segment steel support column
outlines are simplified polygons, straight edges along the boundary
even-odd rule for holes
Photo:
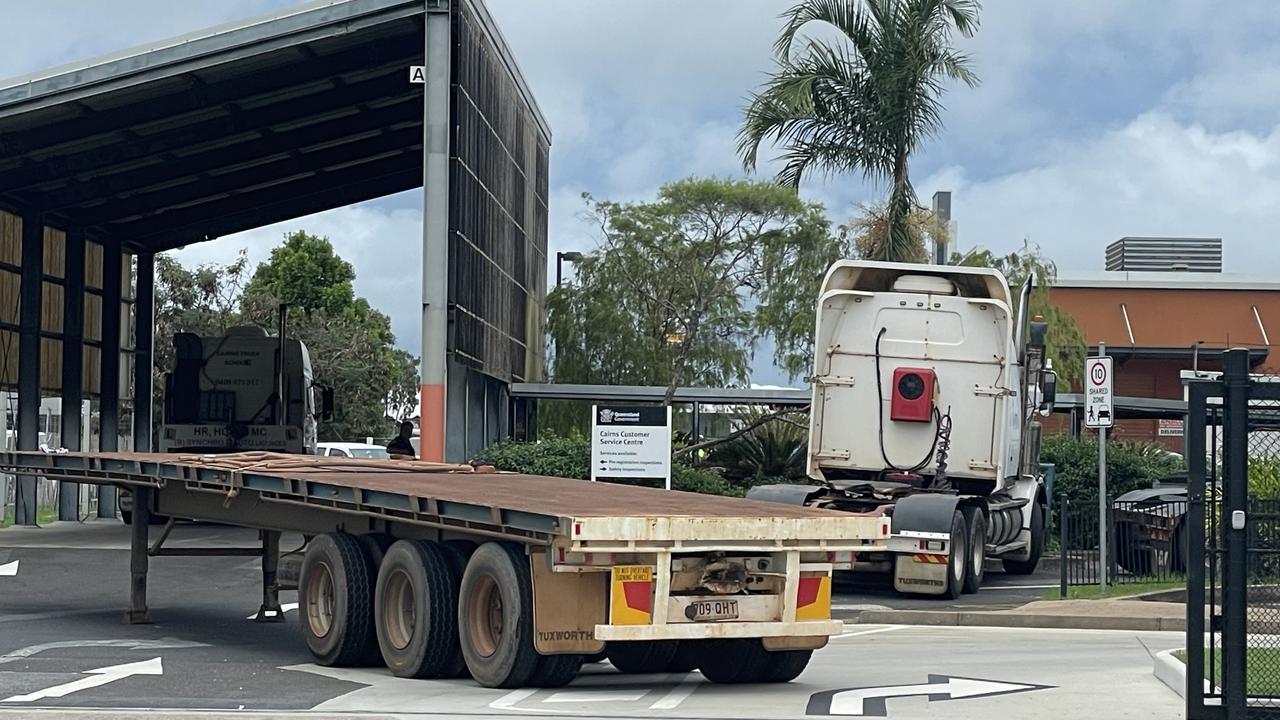
[[[103,278],[101,351],[100,356],[99,449],[104,452],[116,452],[119,448],[119,417],[120,365],[123,257],[120,242],[108,239],[103,244]],[[97,517],[102,518],[116,517],[117,491],[115,487],[104,485],[99,487]]]
[[[61,395],[61,446],[72,451],[82,450],[82,404],[84,301],[85,249],[85,237],[82,230],[70,230],[66,233],[65,255]],[[79,520],[80,484],[62,481],[59,486],[58,519],[64,521]]]
[[[42,215],[28,212],[22,216],[19,353],[18,364],[17,450],[37,451],[39,443],[39,419],[41,400],[41,323],[44,243]],[[35,477],[19,475],[15,497],[15,523],[19,525],[37,525],[37,481]]]
[[[422,271],[421,396],[420,435],[420,456],[424,461],[445,461],[446,390],[448,271],[450,127],[451,119],[451,17],[449,0],[425,0],[425,28],[424,147]]]
[[[1223,482],[1222,529],[1226,558],[1223,568],[1223,628],[1221,689],[1227,718],[1244,720],[1247,711],[1246,670],[1248,565],[1247,561],[1248,433],[1249,396],[1250,384],[1248,351],[1244,349],[1230,349],[1224,355]]]
[[[137,257],[137,271],[135,301],[135,353],[134,376],[133,438],[135,452],[152,452],[153,370],[154,302],[154,253],[140,253]]]

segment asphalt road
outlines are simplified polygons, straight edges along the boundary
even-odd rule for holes
[[[798,681],[784,686],[733,687],[706,684],[699,675],[622,676],[606,664],[589,666],[572,686],[558,690],[487,690],[466,681],[419,681],[394,678],[383,669],[328,669],[313,665],[298,636],[295,611],[283,625],[250,622],[261,598],[256,560],[245,558],[153,558],[150,591],[153,625],[123,625],[121,620],[128,582],[127,534],[118,525],[96,524],[0,531],[0,717],[29,717],[39,709],[63,718],[85,709],[239,711],[341,715],[357,713],[451,716],[518,714],[559,717],[606,716],[620,718],[788,718],[828,714],[903,718],[1018,717],[1168,718],[1181,716],[1181,700],[1152,676],[1151,652],[1182,646],[1179,634],[851,625],[819,653]],[[252,544],[255,534],[209,526],[178,529],[172,542],[203,545]],[[861,590],[856,597],[881,597]]]

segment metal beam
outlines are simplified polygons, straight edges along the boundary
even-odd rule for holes
[[[27,213],[22,216],[19,354],[18,363],[18,395],[17,450],[37,450],[39,443],[39,420],[41,400],[41,323],[44,241],[43,217],[37,213]],[[15,524],[33,526],[37,524],[37,478],[19,475],[17,481],[15,504]]]
[[[249,216],[259,209],[283,205],[299,207],[314,204],[317,197],[326,197],[325,208],[333,207],[335,194],[344,197],[360,195],[364,183],[374,184],[388,177],[401,175],[411,170],[415,185],[421,180],[415,152],[404,151],[401,155],[338,171],[328,171],[282,184],[231,195],[225,198],[166,213],[160,216],[109,226],[112,234],[136,240],[168,235],[189,228],[193,230],[209,228],[224,232],[227,226],[235,227],[234,219]],[[287,213],[286,219],[306,214],[302,212]],[[252,227],[267,224],[254,217]]]
[[[85,237],[82,229],[68,229],[65,238],[65,263],[61,387],[62,393],[61,446],[72,451],[82,450],[82,407],[85,256]],[[79,520],[80,485],[63,481],[59,486],[58,519],[64,521]]]
[[[405,80],[400,64],[390,64],[385,74],[373,79],[348,85],[341,89],[342,102],[335,102],[333,90],[299,98],[286,98],[277,103],[241,112],[229,112],[225,115],[172,130],[109,143],[84,151],[66,155],[52,155],[36,163],[32,162],[0,173],[0,192],[20,191],[34,184],[49,182],[74,175],[96,173],[175,151],[194,151],[202,145],[225,140],[243,133],[243,142],[253,141],[263,129],[302,120],[314,120],[327,114],[354,116],[359,114],[356,105],[389,98],[405,92]]]
[[[452,48],[450,3],[437,0],[424,0],[426,6],[424,55],[426,67],[426,82],[424,87],[423,136],[424,149],[422,168],[423,197],[421,317],[420,457],[424,460],[440,462],[445,461],[447,360],[448,354],[448,287],[451,113],[452,91]]]
[[[625,402],[662,402],[667,388],[658,386],[606,385],[543,383],[513,383],[510,390],[511,396],[519,398]],[[810,404],[812,392],[808,389],[776,388],[699,388],[683,387],[676,390],[675,403],[761,404],[801,406]]]
[[[154,294],[154,254],[142,253],[137,256],[137,271],[134,316],[135,320],[135,342],[133,429],[134,451],[139,452],[152,452],[153,384]],[[134,512],[135,523],[138,515]]]
[[[280,153],[278,159],[203,179],[191,178],[191,182],[148,192],[146,188],[138,188],[137,195],[114,202],[107,202],[75,215],[88,226],[123,221],[135,221],[155,216],[163,217],[170,212],[183,212],[200,204],[218,202],[230,196],[251,195],[259,191],[245,189],[259,187],[293,177],[292,182],[338,169],[345,170],[380,161],[389,153],[401,154],[420,150],[421,129],[414,124],[404,129],[379,134],[365,140],[343,144],[333,148],[300,154]],[[240,162],[246,159],[243,155],[235,154],[224,159]],[[268,194],[274,186],[263,188]]]
[[[322,143],[327,147],[341,147],[343,143],[366,139],[365,134],[352,134],[350,116],[345,116],[296,129],[258,136],[231,146],[222,146],[183,155],[180,172],[193,178],[251,161],[270,161],[273,157],[288,158],[300,153],[304,156]],[[154,165],[107,174],[97,173],[78,177],[60,189],[52,189],[39,195],[44,208],[64,209],[91,202],[130,197],[151,187],[175,180],[175,167],[170,163],[161,162]],[[392,126],[408,118],[420,122],[421,112],[415,106],[403,111],[403,104],[395,104],[392,110],[378,110],[382,114],[377,123],[383,127]],[[33,191],[42,190],[38,185]]]
[[[120,363],[123,264],[120,242],[108,238],[103,244],[102,342],[100,360],[99,447],[104,452],[118,451],[119,423]],[[112,518],[116,516],[116,487],[103,485],[98,488],[98,518]]]

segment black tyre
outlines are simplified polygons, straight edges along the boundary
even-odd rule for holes
[[[473,678],[482,686],[493,688],[514,688],[524,686],[537,667],[539,656],[533,646],[532,588],[529,564],[521,547],[507,543],[490,542],[478,547],[468,563],[461,585],[458,620],[462,652]]]
[[[375,604],[375,622],[378,641],[383,660],[393,675],[406,678],[430,678],[442,676],[452,665],[458,652],[457,611],[457,591],[451,576],[451,567],[442,550],[434,543],[428,541],[400,540],[387,550],[378,573]]]
[[[762,674],[761,681],[767,683],[786,683],[796,679],[805,670],[811,659],[813,650],[790,650],[769,652],[770,657]]]
[[[326,666],[349,666],[359,664],[367,658],[370,640],[374,637],[372,600],[372,578],[368,561],[358,541],[346,532],[316,536],[309,544],[303,561],[298,592],[300,624],[306,645],[318,664]]]
[[[986,526],[986,516],[978,506],[966,506],[962,510],[968,533],[968,540],[969,560],[961,589],[964,594],[975,594],[981,586],[985,576]]]
[[[437,544],[449,565],[450,580],[454,589],[454,594],[460,597],[462,579],[470,552],[464,555],[457,545],[451,542]],[[466,678],[470,676],[459,642],[455,641],[453,645],[455,650],[451,661],[441,673],[441,677],[450,678]],[[474,545],[467,543],[469,552],[474,550]],[[455,607],[454,614],[456,619],[457,612]]]
[[[454,539],[441,542],[442,546],[450,548],[460,555],[465,561],[470,559],[477,547],[477,543],[467,540]]]
[[[1139,547],[1138,529],[1133,523],[1123,522],[1115,524],[1114,533],[1114,555],[1117,566],[1135,575],[1151,575],[1153,564],[1153,552],[1148,548]]]
[[[688,673],[694,671],[699,665],[701,649],[698,641],[677,641],[677,648],[671,659],[667,664],[665,671],[671,673]]]
[[[395,541],[392,536],[380,533],[370,533],[356,536],[372,566],[375,575],[386,552]]]
[[[1187,538],[1185,530],[1185,523],[1180,520],[1175,528],[1172,538],[1169,560],[1169,570],[1173,573],[1181,573],[1186,572],[1187,566]]]
[[[567,655],[539,655],[536,668],[527,681],[527,685],[531,687],[550,688],[562,687],[569,684],[577,675],[583,663],[583,656],[575,654]]]
[[[953,512],[953,517],[951,531],[950,554],[948,560],[946,576],[946,584],[943,597],[954,600],[959,597],[963,588],[964,582],[968,574],[969,557],[967,528],[962,511],[958,509]]]
[[[1031,536],[1030,557],[1026,560],[1004,559],[1002,563],[1006,573],[1017,575],[1029,575],[1034,573],[1043,550],[1045,539],[1045,522],[1044,507],[1034,500],[1031,505],[1032,511],[1030,528]]]
[[[585,656],[584,659],[584,664],[591,664],[600,663],[607,659],[607,650],[601,652]]]
[[[759,639],[735,639],[731,640],[704,641],[699,666],[703,675],[708,681],[719,684],[746,684],[764,682],[771,668],[773,653],[766,651]]]
[[[679,645],[678,641],[630,641],[626,642],[610,642],[605,650],[610,661],[620,672],[628,674],[646,674],[667,672],[676,656]]]

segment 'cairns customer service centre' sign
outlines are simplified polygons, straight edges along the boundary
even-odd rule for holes
[[[609,478],[660,479],[668,490],[671,484],[671,411],[669,407],[623,407],[594,405],[592,410],[591,479]]]

